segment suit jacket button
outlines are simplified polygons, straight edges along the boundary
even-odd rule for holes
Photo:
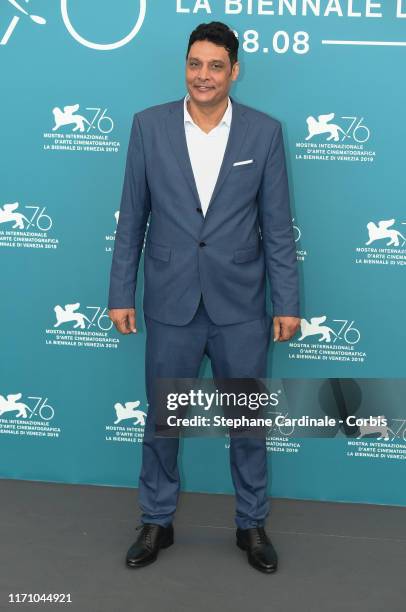
[[[206,243],[205,242],[201,242],[200,241],[199,246],[202,247],[206,246]]]
[[[202,209],[198,207],[197,209],[196,207],[196,210],[198,213],[202,213],[203,212]]]

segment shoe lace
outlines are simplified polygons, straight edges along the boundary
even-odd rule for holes
[[[267,536],[264,527],[255,527],[256,544],[260,545],[267,542]]]
[[[147,546],[150,548],[152,547],[152,542],[151,538],[152,532],[154,525],[145,523],[140,525],[136,527],[136,531],[142,530],[142,536]]]

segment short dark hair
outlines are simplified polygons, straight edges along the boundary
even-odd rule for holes
[[[214,20],[213,22],[200,24],[191,34],[189,40],[186,56],[187,59],[191,47],[194,42],[204,40],[208,40],[217,45],[225,47],[229,55],[231,66],[232,67],[237,60],[238,62],[238,51],[239,43],[238,39],[234,33],[226,24]]]

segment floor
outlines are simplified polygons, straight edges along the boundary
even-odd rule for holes
[[[35,609],[60,610],[62,604],[45,603],[17,605],[8,603],[10,593],[70,593],[72,601],[68,610],[82,612],[166,611],[171,612],[236,612],[249,610],[272,612],[383,612],[404,612],[406,608],[406,510],[399,507],[347,504],[279,499],[272,499],[267,529],[279,556],[278,572],[270,575],[262,574],[248,565],[245,552],[236,547],[233,517],[234,497],[225,495],[181,494],[175,522],[175,545],[160,552],[158,561],[142,569],[129,569],[124,565],[125,553],[138,534],[135,530],[138,523],[137,489],[61,484],[14,480],[0,480],[0,610]]]

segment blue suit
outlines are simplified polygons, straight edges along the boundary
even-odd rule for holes
[[[233,108],[229,137],[220,171],[206,215],[203,215],[188,153],[183,116],[183,99],[145,109],[134,115],[128,149],[124,181],[110,277],[108,308],[134,308],[137,274],[148,218],[150,222],[145,242],[143,306],[147,333],[146,358],[146,396],[151,400],[156,377],[196,378],[204,353],[210,357],[214,376],[223,378],[266,377],[267,353],[271,330],[271,319],[266,311],[265,292],[267,274],[270,282],[273,316],[282,315],[300,316],[298,269],[291,216],[283,138],[280,122],[266,114],[238,103],[230,96]],[[139,500],[143,512],[142,521],[167,525],[172,521],[180,488],[177,464],[178,439],[154,437],[155,406],[150,400],[143,445],[143,459],[139,487]],[[241,529],[263,524],[269,510],[266,494],[267,479],[265,439],[235,438],[230,441],[231,472],[236,492],[236,523]],[[241,160],[249,163],[233,165]]]

